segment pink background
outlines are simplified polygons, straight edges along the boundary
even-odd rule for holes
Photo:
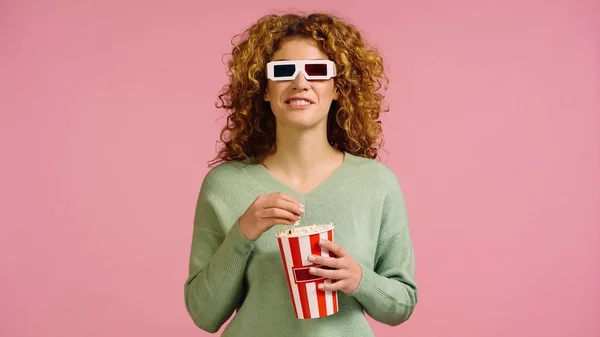
[[[195,327],[185,311],[183,298],[195,200],[218,136],[221,112],[214,107],[218,91],[227,79],[220,57],[230,51],[230,39],[268,11],[295,8],[281,1],[236,2],[225,0],[203,5],[201,1],[53,1],[1,1],[0,6],[0,152],[2,160],[0,186],[0,337],[209,336]],[[360,27],[368,39],[380,48],[390,68],[391,85],[387,98],[391,111],[384,118],[387,151],[382,158],[400,178],[407,199],[416,251],[420,300],[412,319],[395,329],[373,322],[377,336],[456,337],[505,336],[600,337],[600,138],[599,63],[600,7],[597,1],[372,1],[336,1],[318,7],[319,1],[304,1],[300,9],[334,10]]]

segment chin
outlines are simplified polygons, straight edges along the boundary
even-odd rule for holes
[[[319,127],[319,125],[327,123],[328,111],[324,113],[319,112],[312,109],[306,110],[293,110],[284,109],[275,114],[275,118],[282,127],[296,129],[310,129]]]
[[[283,123],[282,123],[285,128],[301,130],[306,130],[315,128],[318,125],[315,123],[304,123],[296,121],[287,121]]]
[[[287,116],[283,119],[281,124],[285,125],[285,127],[297,129],[311,129],[319,127],[320,124],[325,123],[326,125],[327,115],[321,118],[314,116],[307,116],[296,115],[292,116]]]

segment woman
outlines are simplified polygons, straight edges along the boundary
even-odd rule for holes
[[[224,145],[215,161],[218,165],[212,168],[203,181],[196,209],[189,275],[185,288],[186,307],[196,326],[214,333],[236,312],[222,336],[373,336],[363,310],[376,320],[391,325],[398,325],[410,317],[417,302],[417,289],[414,279],[414,257],[403,197],[395,174],[375,159],[381,143],[380,113],[383,96],[377,92],[386,79],[380,54],[366,46],[356,28],[331,15],[314,14],[306,17],[294,15],[266,15],[245,32],[241,42],[234,47],[229,65],[230,82],[220,96],[221,106],[229,111],[228,122],[221,136]],[[325,285],[322,291],[338,291],[339,313],[316,319],[296,319],[274,233],[299,221],[301,225],[331,223],[335,225],[335,243],[326,240],[322,245],[334,253],[336,257],[312,259],[315,264],[330,267],[311,270],[312,274],[336,281]]]

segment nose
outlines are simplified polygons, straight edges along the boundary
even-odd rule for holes
[[[310,82],[304,77],[304,73],[303,72],[299,72],[295,79],[292,81],[292,85],[293,89],[302,90],[307,90],[310,86]]]

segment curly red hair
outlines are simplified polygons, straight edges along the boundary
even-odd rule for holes
[[[334,84],[340,93],[339,100],[332,102],[328,117],[328,141],[336,149],[367,158],[376,158],[383,143],[381,124],[379,120],[380,112],[388,112],[382,106],[384,96],[378,91],[382,88],[387,89],[389,81],[384,71],[383,59],[377,50],[367,46],[357,28],[330,14],[317,13],[304,16],[293,14],[277,15],[273,14],[264,16],[243,33],[235,36],[241,38],[241,42],[235,44],[228,64],[229,83],[222,88],[216,107],[228,110],[227,122],[221,132],[220,139],[223,146],[212,163],[236,160],[261,159],[275,151],[275,118],[268,102],[263,99],[267,85],[266,64],[284,41],[294,38],[306,38],[313,39],[325,54],[336,63],[337,75],[334,79]]]

